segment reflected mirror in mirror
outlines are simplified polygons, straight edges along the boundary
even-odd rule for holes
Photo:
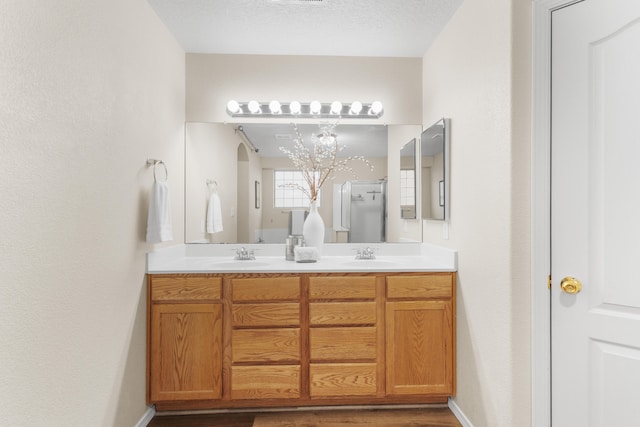
[[[414,138],[403,146],[400,151],[400,197],[401,219],[416,219],[416,158],[415,154],[416,150],[416,139]]]
[[[243,124],[223,123],[192,123],[186,123],[185,157],[185,243],[283,243],[289,234],[295,234],[304,220],[305,205],[290,199],[276,201],[276,185],[274,176],[276,171],[293,171],[295,166],[278,147],[292,149],[296,133],[291,123],[247,123]],[[340,156],[364,156],[373,166],[373,172],[365,162],[354,160],[349,163],[355,174],[344,171],[335,174],[334,179],[325,183],[321,190],[319,210],[326,227],[325,242],[349,242],[349,230],[342,225],[341,204],[343,184],[349,181],[372,181],[387,182],[389,126],[365,124],[339,124],[334,128],[339,142],[346,147],[340,152]],[[222,231],[211,233],[207,232],[211,216],[209,206],[214,190],[219,197]],[[311,140],[311,134],[320,130],[316,124],[296,124],[305,142]],[[207,185],[207,181],[218,183],[215,187]]]
[[[421,173],[421,197],[422,203],[421,210],[423,219],[438,220],[448,220],[449,208],[449,119],[441,119],[423,132],[420,139]]]

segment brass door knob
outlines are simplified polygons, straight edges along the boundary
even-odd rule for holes
[[[570,294],[576,294],[580,292],[582,288],[582,284],[578,279],[571,277],[565,277],[561,282],[560,286],[563,292]]]

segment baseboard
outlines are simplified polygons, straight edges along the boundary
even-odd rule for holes
[[[469,419],[466,416],[457,404],[452,398],[449,398],[448,403],[449,408],[454,415],[462,425],[464,427],[473,427],[473,425]]]
[[[146,427],[151,421],[155,415],[156,413],[155,406],[149,406],[147,410],[142,417],[135,425],[134,427]]]

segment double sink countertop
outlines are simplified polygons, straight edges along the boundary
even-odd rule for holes
[[[317,262],[305,263],[285,260],[285,244],[185,244],[162,248],[147,254],[147,274],[192,273],[301,273],[362,272],[446,272],[457,271],[457,252],[451,249],[430,244],[416,243],[346,244],[325,244],[322,249],[322,254]],[[236,251],[241,248],[254,251],[255,260],[235,260]],[[375,249],[375,259],[356,259],[356,252],[367,247]]]

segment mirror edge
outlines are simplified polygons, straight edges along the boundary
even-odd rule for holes
[[[444,222],[449,223],[450,221],[450,193],[451,179],[450,175],[451,170],[450,151],[450,139],[451,119],[444,117],[441,120],[443,121],[444,143],[444,181],[445,179],[444,188]]]
[[[408,147],[412,146],[411,152],[407,151],[408,155],[406,157],[411,156],[413,162],[411,169],[405,169],[408,170],[413,170],[413,212],[412,216],[404,216],[405,214],[402,209],[402,203],[400,207],[401,211],[400,218],[404,220],[414,220],[418,219],[418,186],[417,188],[418,180],[418,163],[419,137],[414,137],[403,145],[400,150],[400,167],[403,171],[402,158],[402,152]],[[404,206],[410,206],[409,204]]]

